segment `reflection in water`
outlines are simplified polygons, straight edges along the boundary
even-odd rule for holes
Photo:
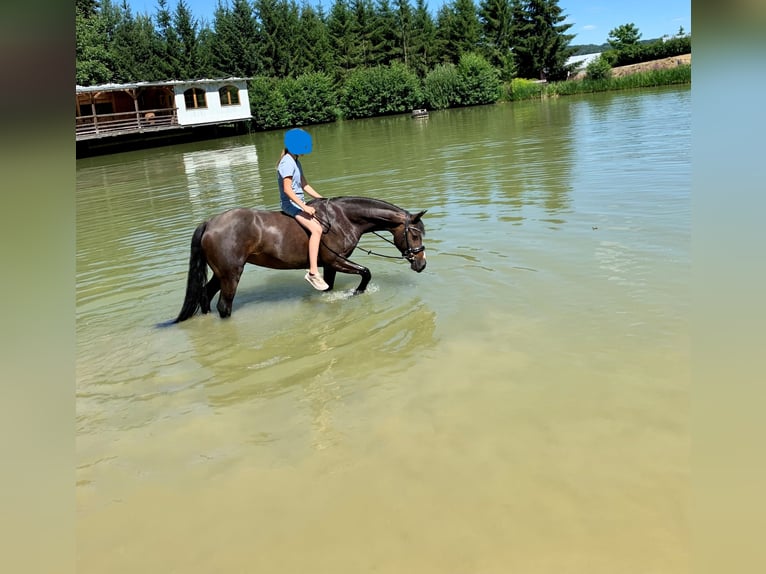
[[[255,145],[250,144],[241,146],[214,150],[201,150],[182,153],[184,169],[187,179],[187,186],[190,202],[197,218],[204,219],[211,216],[209,204],[202,200],[207,196],[213,196],[216,203],[233,207],[238,206],[239,197],[237,190],[242,181],[248,181],[253,197],[247,205],[253,205],[253,201],[263,194],[263,187],[259,172],[258,157]]]
[[[422,274],[358,251],[353,258],[374,272],[368,294],[350,297],[358,277],[338,277],[337,292],[319,295],[303,282],[302,273],[248,267],[238,288],[234,315],[226,321],[212,313],[163,330],[153,325],[176,315],[183,299],[191,233],[200,220],[235,205],[277,207],[273,165],[280,151],[281,133],[275,131],[150,151],[77,160],[77,450],[78,572],[359,572],[565,572],[594,574],[688,571],[684,495],[688,473],[688,289],[690,217],[690,91],[686,87],[433,112],[425,123],[405,115],[311,127],[316,149],[303,162],[309,178],[324,195],[369,195],[414,210],[426,208],[428,269]]]

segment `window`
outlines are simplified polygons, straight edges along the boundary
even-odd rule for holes
[[[184,92],[185,104],[187,109],[207,108],[205,96],[205,92],[199,88],[190,88]]]
[[[113,105],[111,101],[105,102],[95,102],[95,111],[96,115],[106,115],[110,114],[114,112]],[[93,112],[93,106],[89,103],[80,104],[80,116],[91,116]]]
[[[239,92],[236,87],[231,85],[227,85],[219,89],[219,95],[222,106],[239,105]]]

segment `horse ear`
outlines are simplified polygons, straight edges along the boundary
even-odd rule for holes
[[[412,216],[411,221],[413,223],[417,223],[427,211],[427,209],[425,209]]]

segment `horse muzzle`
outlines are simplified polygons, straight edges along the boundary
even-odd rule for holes
[[[411,269],[419,273],[423,271],[426,267],[427,262],[426,257],[424,252],[421,252],[414,256],[409,259],[411,265]]]

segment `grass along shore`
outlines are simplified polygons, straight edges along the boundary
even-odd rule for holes
[[[578,74],[575,79],[559,82],[543,83],[532,80],[516,79],[505,85],[502,100],[515,101],[587,93],[691,83],[691,54],[681,58],[673,58],[631,65],[613,69],[610,78],[591,80]]]

